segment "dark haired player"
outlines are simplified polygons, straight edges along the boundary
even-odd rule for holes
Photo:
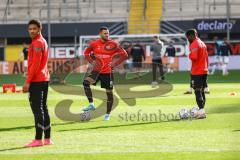
[[[119,44],[109,38],[109,31],[107,27],[101,27],[99,30],[99,34],[100,38],[96,40],[91,42],[84,52],[84,54],[89,63],[91,64],[93,68],[90,75],[86,77],[85,78],[83,82],[84,90],[89,102],[90,103],[88,107],[84,108],[83,111],[86,112],[91,110],[95,110],[95,106],[93,100],[92,92],[90,86],[90,85],[95,84],[99,81],[101,81],[101,87],[106,89],[107,99],[107,109],[106,113],[105,118],[106,121],[110,120],[110,113],[112,108],[113,102],[113,91],[112,93],[113,85],[113,76],[112,71],[114,67],[115,67],[127,59],[127,52],[119,46]],[[115,58],[118,57],[118,58],[114,63],[114,58]]]
[[[198,38],[197,33],[195,29],[190,29],[185,33],[190,45],[190,51],[189,58],[192,62],[191,75],[191,81],[192,87],[194,90],[195,95],[197,104],[199,108],[199,110],[197,113],[196,118],[203,119],[201,118],[206,118],[206,115],[204,109],[205,103],[206,101],[204,89],[207,85],[208,64],[208,54],[207,49],[205,43]]]
[[[50,119],[47,107],[48,84],[49,80],[49,72],[47,68],[48,54],[48,46],[46,41],[41,34],[42,27],[41,23],[37,20],[30,20],[28,24],[28,31],[32,41],[28,51],[28,70],[26,79],[25,84],[23,87],[23,92],[29,92],[29,100],[32,111],[34,115],[35,123],[35,128],[36,132],[34,140],[24,147],[36,147],[44,145],[49,145],[53,144],[50,138],[51,127],[50,123]],[[42,143],[42,137],[44,131],[44,140]]]

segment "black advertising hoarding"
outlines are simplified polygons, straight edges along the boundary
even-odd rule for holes
[[[231,33],[240,33],[240,19],[231,19],[228,24],[226,19],[197,19],[195,20],[194,21],[194,28],[200,33],[223,33],[227,32],[227,28],[229,27]]]
[[[111,32],[112,27],[117,26],[115,25],[120,26],[121,31],[116,33],[120,34],[124,34],[124,27],[126,22],[88,22],[84,23],[52,23],[51,26],[51,32],[52,37],[72,37],[82,35],[94,35],[98,34],[98,31],[100,27],[105,26],[109,27],[109,28]],[[27,24],[0,24],[0,38],[24,38],[28,37]],[[44,37],[47,37],[47,24],[43,24],[43,29],[42,33]]]

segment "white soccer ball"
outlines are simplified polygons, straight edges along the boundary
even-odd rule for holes
[[[181,119],[188,119],[190,116],[190,111],[187,109],[184,108],[179,111],[179,115]]]
[[[199,108],[197,107],[193,107],[190,112],[191,117],[194,118],[196,117],[199,110]]]
[[[90,112],[82,112],[84,113],[80,113],[80,121],[89,121],[91,118]]]

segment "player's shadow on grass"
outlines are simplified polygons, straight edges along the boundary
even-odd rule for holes
[[[240,129],[236,129],[238,130],[233,130],[233,132],[240,132]]]
[[[146,125],[159,123],[166,122],[176,122],[181,120],[179,119],[173,119],[175,120],[163,121],[150,122],[140,123],[133,123],[129,124],[117,125],[104,126],[100,126],[88,128],[80,128],[65,130],[60,130],[57,132],[62,132],[73,131],[88,130],[103,129],[111,128],[126,127],[131,126]]]
[[[9,131],[10,131],[25,130],[34,128],[36,126],[23,126],[19,127],[7,128],[0,128],[0,132]],[[69,122],[65,123],[54,123],[50,125],[52,126],[58,126],[70,124],[77,123],[75,122]]]
[[[18,150],[22,149],[26,149],[26,147],[14,147],[12,148],[0,149],[0,152],[9,151]]]
[[[209,113],[211,114],[216,113],[221,113],[219,114],[224,113],[238,113],[240,112],[240,108],[239,106],[240,104],[229,104],[225,105],[215,106],[209,109],[208,112]]]

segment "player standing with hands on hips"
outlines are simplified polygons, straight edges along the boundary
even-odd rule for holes
[[[195,95],[197,104],[199,108],[198,113],[197,111],[196,118],[200,119],[205,118],[206,118],[206,115],[204,109],[205,104],[206,100],[204,89],[207,85],[208,65],[208,54],[206,46],[204,42],[199,39],[197,35],[197,31],[194,29],[190,29],[185,33],[190,45],[190,51],[189,58],[192,62],[191,75],[191,83],[194,90]]]
[[[47,103],[49,77],[50,79],[49,72],[47,67],[48,57],[48,46],[46,41],[41,34],[42,27],[41,23],[37,20],[30,20],[28,24],[28,31],[30,36],[32,40],[30,47],[29,45],[28,58],[28,69],[25,84],[23,87],[23,92],[29,92],[29,100],[32,111],[34,115],[35,124],[35,128],[36,132],[34,140],[24,147],[37,147],[45,145],[49,145],[53,144],[50,138],[51,129],[49,113],[48,114]],[[42,141],[42,136],[44,132],[44,141]]]

